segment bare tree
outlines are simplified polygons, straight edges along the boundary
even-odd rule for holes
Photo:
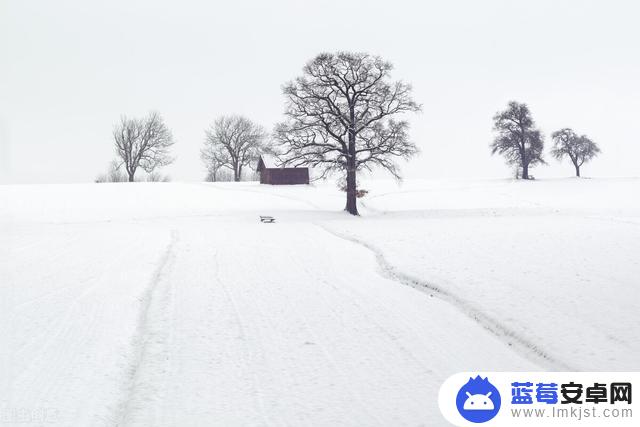
[[[234,177],[232,171],[226,168],[216,171],[215,177],[212,170],[208,171],[205,177],[205,182],[234,182]]]
[[[169,154],[169,149],[174,143],[172,135],[159,113],[152,112],[144,119],[132,119],[122,116],[120,122],[115,127],[113,133],[117,154],[127,174],[129,182],[133,182],[138,168],[142,169],[149,174],[153,173],[156,168],[168,165],[174,160]]]
[[[580,177],[580,168],[584,163],[589,161],[599,154],[601,150],[596,143],[591,140],[585,135],[577,135],[571,128],[564,128],[553,133],[552,138],[554,142],[554,146],[550,153],[557,159],[562,160],[565,156],[569,157],[575,168],[576,177]]]
[[[266,150],[266,134],[263,128],[245,117],[239,116],[221,116],[205,132],[206,136],[204,146],[201,151],[201,157],[207,169],[209,175],[216,181],[218,172],[222,168],[230,169],[233,173],[235,182],[241,180],[243,168],[256,161],[261,150]]]
[[[120,162],[117,160],[112,160],[109,164],[107,173],[100,174],[95,180],[95,182],[100,183],[105,183],[110,182],[114,183],[119,182],[127,182],[127,177],[120,169]]]
[[[490,146],[493,154],[498,153],[504,155],[508,164],[514,165],[522,169],[522,179],[529,179],[529,167],[539,163],[545,163],[542,157],[544,144],[543,135],[536,127],[527,104],[510,101],[506,110],[499,112],[493,117],[494,123],[494,129],[498,134]]]
[[[215,182],[219,181],[219,168],[216,164],[210,165],[212,166],[207,167],[207,172],[205,177],[205,181],[208,182]]]
[[[157,171],[154,171],[147,175],[146,180],[148,182],[170,182],[171,180],[170,176],[165,174],[161,174],[161,173]]]
[[[107,177],[109,182],[127,182],[127,177],[121,172],[119,162],[116,160],[112,160],[109,165],[108,173]]]
[[[334,171],[343,172],[346,182],[346,192],[347,198],[345,210],[357,216],[357,172],[363,169],[370,170],[375,166],[380,166],[399,179],[399,170],[393,158],[410,158],[418,152],[417,148],[409,139],[408,133],[409,125],[406,121],[396,121],[392,117],[402,113],[420,111],[420,106],[411,98],[411,86],[400,81],[389,81],[392,64],[370,54],[341,52],[336,54],[320,54],[303,68],[303,75],[285,85],[283,91],[287,100],[285,112],[286,121],[277,125],[274,133],[279,155],[284,164],[296,166],[305,165],[318,168],[322,171],[321,178]]]
[[[219,180],[220,176],[220,171],[223,167],[223,161],[218,157],[222,154],[220,149],[214,149],[214,146],[210,144],[206,144],[201,150],[201,158],[207,170],[207,174],[205,180],[209,182],[215,182]]]

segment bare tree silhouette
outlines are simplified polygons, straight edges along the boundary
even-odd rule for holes
[[[552,138],[554,142],[554,146],[550,153],[557,159],[561,160],[565,157],[569,157],[575,169],[576,176],[580,178],[580,169],[582,165],[597,156],[601,151],[597,144],[591,140],[585,135],[577,135],[571,128],[564,128],[553,133]]]
[[[221,168],[228,168],[234,173],[234,181],[241,181],[243,168],[256,160],[261,150],[266,150],[266,133],[263,128],[247,118],[240,116],[221,116],[205,131],[206,135],[204,146],[201,151],[201,157],[208,171],[209,176],[215,180]]]
[[[172,135],[159,113],[151,112],[148,116],[142,119],[132,119],[122,116],[120,121],[115,127],[113,133],[117,155],[121,161],[120,165],[124,166],[129,182],[133,182],[138,167],[151,174],[158,168],[172,163],[174,159],[169,154],[169,149],[174,143]]]
[[[294,166],[307,165],[321,169],[321,178],[335,170],[345,174],[347,200],[345,210],[357,216],[357,174],[359,170],[380,166],[388,171],[395,177],[399,177],[399,171],[394,158],[409,158],[417,153],[417,147],[410,141],[408,133],[409,125],[406,121],[392,119],[402,113],[420,111],[420,106],[411,98],[411,86],[400,81],[389,81],[392,64],[370,54],[341,52],[336,54],[321,53],[303,68],[303,75],[285,85],[283,91],[287,100],[285,113],[286,121],[277,125],[274,134],[278,152],[283,162]]]
[[[529,167],[539,163],[545,163],[542,157],[544,145],[542,133],[536,128],[527,104],[510,101],[506,110],[497,113],[494,117],[494,129],[498,134],[490,146],[492,154],[498,153],[504,156],[508,164],[515,165],[522,169],[522,179],[529,179]]]

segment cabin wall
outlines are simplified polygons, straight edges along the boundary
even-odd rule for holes
[[[263,184],[282,185],[309,184],[309,173],[308,168],[264,168],[260,174],[260,182]]]

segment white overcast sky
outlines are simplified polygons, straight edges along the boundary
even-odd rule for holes
[[[602,156],[583,169],[586,176],[640,176],[640,1],[487,0],[477,1],[258,1],[0,0],[0,183],[91,182],[114,158],[111,130],[121,114],[136,116],[158,109],[175,135],[177,163],[165,170],[177,181],[201,180],[205,173],[198,157],[206,126],[221,114],[241,113],[271,129],[283,116],[282,84],[300,74],[303,64],[322,51],[365,51],[379,55],[395,64],[394,77],[413,83],[415,99],[423,105],[423,112],[410,117],[412,135],[423,154],[403,167],[405,177],[504,177],[512,175],[500,157],[490,157],[492,115],[511,99],[528,103],[550,147],[549,133],[566,126],[588,135],[602,146]],[[550,166],[534,168],[535,176],[571,176],[572,166],[549,159]]]

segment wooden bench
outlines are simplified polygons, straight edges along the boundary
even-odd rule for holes
[[[275,222],[275,218],[270,216],[260,216],[260,221],[263,223],[273,223]]]

